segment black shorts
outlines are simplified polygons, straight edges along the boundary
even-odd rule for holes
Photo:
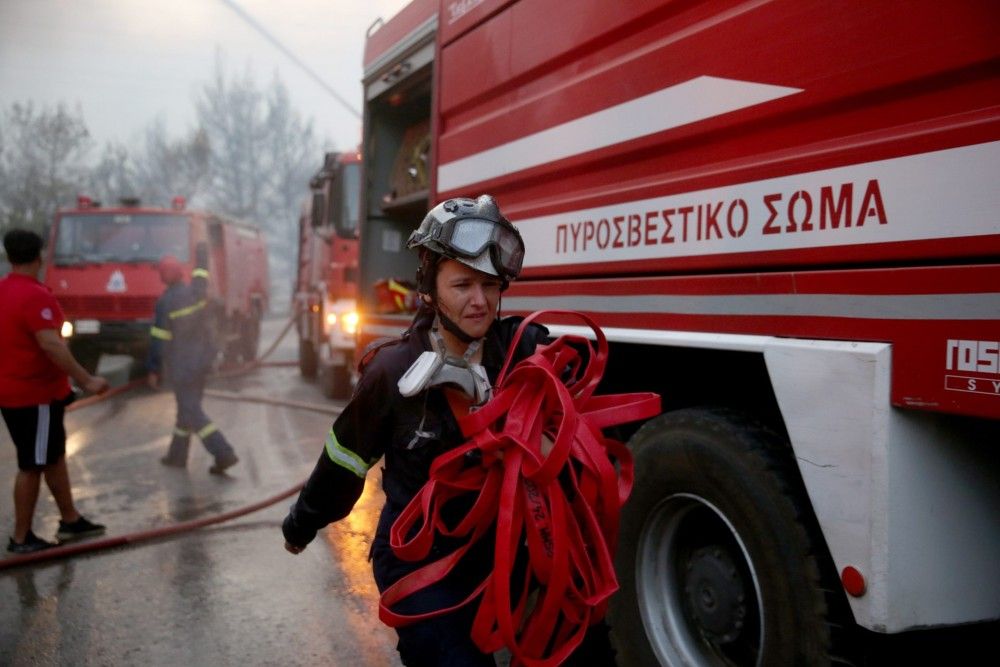
[[[65,445],[66,437],[64,423],[65,408],[71,401],[73,393],[64,399],[54,401],[50,404],[11,408],[7,407],[0,408],[9,432],[17,450],[18,468],[23,471],[32,471],[56,463],[65,453]]]

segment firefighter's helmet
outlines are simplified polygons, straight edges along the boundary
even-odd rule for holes
[[[183,268],[179,260],[173,255],[167,254],[162,256],[157,266],[162,281],[167,285],[171,285],[183,279]]]
[[[449,199],[430,210],[418,228],[409,237],[407,247],[425,249],[444,257],[455,260],[481,272],[500,277],[504,285],[517,277],[520,272],[524,254],[524,243],[518,231],[500,211],[496,201],[489,195],[482,195],[476,199],[464,198]],[[425,283],[430,276],[422,270],[423,275],[418,277],[421,291],[426,293],[430,291]]]

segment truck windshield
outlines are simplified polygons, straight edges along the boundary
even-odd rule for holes
[[[189,228],[187,216],[172,214],[114,214],[68,215],[61,218],[57,227],[54,252],[54,264],[67,265],[90,262],[138,262],[155,261],[165,254],[172,254],[183,262],[189,259]]]
[[[351,236],[358,230],[359,216],[360,190],[360,163],[349,163],[344,165],[342,172],[341,186],[343,189],[341,199],[341,209],[339,218],[340,232],[342,236]]]

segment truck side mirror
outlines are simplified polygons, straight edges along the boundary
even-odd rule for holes
[[[339,237],[347,239],[357,238],[360,197],[360,164],[356,162],[343,165],[339,171],[338,177],[331,189],[331,221]]]
[[[311,210],[311,224],[313,228],[318,228],[324,226],[325,198],[322,192],[315,192],[312,197]]]
[[[329,204],[330,208],[328,220],[332,225],[338,236],[343,236],[342,217],[343,196],[341,191],[342,185],[342,174],[338,174],[338,176],[329,190],[330,194]]]

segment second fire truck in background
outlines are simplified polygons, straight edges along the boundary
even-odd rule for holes
[[[293,300],[299,343],[299,368],[303,377],[318,377],[323,393],[330,398],[345,398],[351,390],[356,330],[358,323],[356,300],[358,273],[358,244],[357,237],[358,203],[360,195],[360,156],[356,151],[347,153],[327,153],[322,167],[310,181],[311,197],[304,202],[299,222],[299,236],[297,274]]]

